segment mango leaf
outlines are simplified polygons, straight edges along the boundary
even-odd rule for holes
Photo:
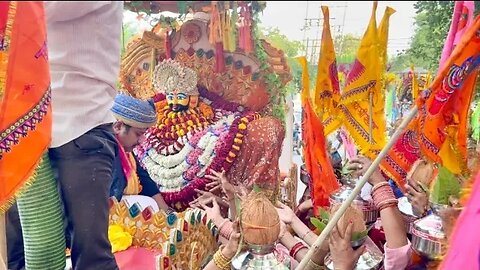
[[[327,220],[328,221],[330,217],[330,216],[329,212],[324,209],[325,208],[319,207],[319,211],[321,220],[325,220],[323,221]]]
[[[368,234],[368,230],[366,230],[362,232],[356,232],[352,233],[352,239],[350,240],[354,241],[357,241],[367,236]]]
[[[454,174],[444,167],[440,167],[438,173],[436,180],[433,185],[432,191],[430,197],[431,202],[437,204],[448,205],[450,196],[459,198],[458,197],[461,189],[460,184],[457,178]]]
[[[312,217],[311,216],[310,221],[320,232],[323,231],[324,228],[325,230],[326,224],[323,223],[323,222],[316,218]]]
[[[259,186],[255,184],[253,187],[253,191],[257,193],[261,192],[262,190]]]

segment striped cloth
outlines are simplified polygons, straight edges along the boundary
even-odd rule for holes
[[[60,198],[48,156],[49,155],[45,153],[35,172],[35,178],[31,185],[25,188],[24,192],[17,198],[18,209],[23,231],[25,253],[26,269],[31,270],[55,270],[64,269],[66,261],[65,254],[65,241],[64,226]]]

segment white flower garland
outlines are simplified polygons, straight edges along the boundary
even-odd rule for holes
[[[157,165],[162,167],[165,168],[173,168],[177,166],[184,161],[190,152],[194,149],[191,145],[187,143],[182,149],[181,151],[176,154],[172,155],[168,155],[168,156],[160,154],[153,148],[150,149],[147,153],[147,154]]]
[[[209,141],[206,144],[203,152],[198,159],[199,164],[203,166],[206,166],[209,162],[214,151],[215,145],[216,147],[216,143],[218,140],[220,138],[212,134]]]
[[[189,134],[178,139],[179,142],[184,142],[184,147],[176,154],[170,155],[159,153],[153,148],[147,151],[147,154],[143,161],[151,178],[158,184],[161,191],[164,192],[179,192],[188,183],[183,177],[183,173],[187,171],[190,166],[186,161],[188,156],[195,148],[190,145],[189,141],[193,134],[189,132]],[[198,163],[202,169],[197,174],[197,176],[202,176],[213,161],[215,156],[214,150],[219,137],[214,134],[212,130],[201,137],[197,145],[198,148],[203,150],[198,159]],[[211,126],[213,130],[227,126],[229,128],[237,116],[234,114],[230,114],[226,115],[223,115]]]

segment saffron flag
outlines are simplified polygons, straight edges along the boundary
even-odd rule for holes
[[[0,5],[0,30],[2,35],[0,50],[0,209],[7,210],[17,193],[31,177],[35,168],[50,144],[51,134],[50,80],[46,40],[45,16],[42,2],[32,2],[2,1]]]
[[[368,27],[364,35],[359,49],[357,55],[347,79],[346,85],[341,97],[339,108],[340,116],[343,124],[350,134],[359,148],[361,154],[373,159],[377,156],[386,143],[386,124],[384,112],[385,104],[385,96],[382,89],[383,62],[386,57],[386,48],[381,46],[386,46],[388,22],[390,16],[395,10],[387,8],[381,23],[381,36],[378,35],[376,20],[376,14],[377,2],[374,2],[372,13]],[[373,97],[370,103],[370,93]]]
[[[340,99],[340,90],[334,45],[330,31],[329,18],[329,10],[327,6],[322,6],[323,18],[324,19],[322,36],[321,47],[318,64],[316,84],[314,95],[314,104],[315,110],[325,124],[325,136],[327,136],[340,126],[340,121],[336,118],[337,114],[336,112],[338,103]]]
[[[398,140],[385,159],[381,163],[384,172],[388,174],[402,187],[408,172],[413,164],[422,154],[434,161],[439,162],[454,174],[465,167],[460,164],[455,164],[451,160],[464,163],[466,158],[466,135],[467,115],[480,62],[480,38],[478,34],[480,27],[480,17],[477,17],[471,27],[467,30],[458,44],[439,72],[428,91],[430,95],[421,95],[417,101],[419,112],[416,118]]]
[[[314,206],[314,211],[318,216],[318,206],[328,206],[329,202],[329,195],[340,187],[339,186],[330,161],[330,158],[326,150],[326,138],[324,134],[324,128],[321,120],[314,111],[310,94],[309,83],[309,76],[306,57],[300,57],[299,61],[302,67],[302,82],[303,86],[301,97],[303,110],[302,137],[304,144],[303,149],[306,169],[312,180],[312,198]]]

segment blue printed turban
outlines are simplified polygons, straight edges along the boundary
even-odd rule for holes
[[[123,94],[118,94],[115,99],[112,111],[117,120],[122,122],[130,126],[138,128],[148,128],[154,125],[157,119],[155,107],[152,101],[146,101],[140,100],[130,96]]]

